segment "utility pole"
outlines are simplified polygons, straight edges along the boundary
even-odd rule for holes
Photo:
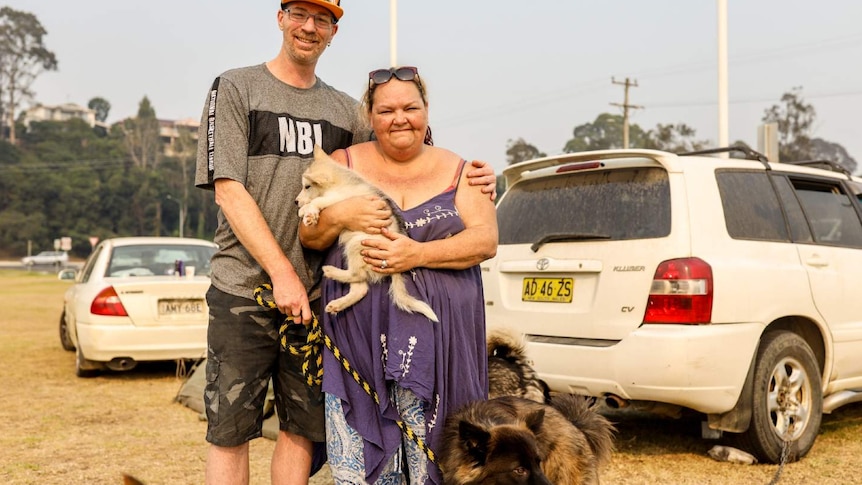
[[[611,105],[621,107],[623,108],[623,148],[625,149],[629,148],[629,109],[642,109],[643,106],[629,104],[629,87],[638,87],[637,80],[631,81],[627,76],[624,82],[617,82],[612,76],[612,83],[615,84],[624,86],[624,104],[614,103],[610,103]]]
[[[397,0],[390,0],[390,63],[391,67],[397,67]]]
[[[728,33],[727,0],[717,0],[718,20],[718,121],[719,128],[718,141],[718,147],[725,147],[729,145],[728,69]],[[728,158],[728,153],[723,153],[719,155],[723,158]]]

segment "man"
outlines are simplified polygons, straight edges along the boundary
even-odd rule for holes
[[[264,402],[269,380],[273,380],[280,427],[272,461],[271,478],[273,484],[308,484],[314,442],[324,442],[323,405],[320,389],[306,386],[296,358],[280,350],[277,329],[286,316],[297,324],[310,322],[313,309],[318,310],[321,253],[303,249],[298,238],[299,219],[293,202],[301,187],[301,174],[311,161],[315,143],[328,153],[368,139],[371,133],[358,116],[357,101],[317,79],[315,69],[320,56],[336,34],[343,11],[338,0],[283,1],[276,17],[284,38],[278,55],[265,64],[230,70],[216,79],[207,97],[202,117],[195,185],[213,191],[220,209],[215,241],[220,248],[212,260],[212,285],[206,297],[210,310],[205,398],[210,446],[206,469],[206,483],[247,484],[249,480],[249,441],[260,437]],[[366,206],[356,223],[357,228],[385,227],[391,214],[384,201],[372,199],[349,202]],[[253,289],[264,283],[271,283],[278,311],[259,308],[253,300]],[[493,198],[494,177],[492,169],[479,162],[471,183],[484,185]],[[290,333],[304,333],[305,327],[298,324]],[[337,205],[326,210],[337,211]]]

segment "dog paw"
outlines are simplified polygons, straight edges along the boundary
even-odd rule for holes
[[[303,223],[308,226],[316,225],[319,220],[319,210],[311,204],[307,204],[309,205],[305,205],[299,209],[299,215],[302,219]]]
[[[331,265],[324,265],[322,268],[322,272],[324,276],[330,279],[337,279],[335,278],[334,277],[334,272],[337,271],[337,268]]]
[[[312,226],[317,224],[319,220],[319,213],[313,212],[315,213],[309,213],[304,215],[303,218],[303,223],[307,226]]]
[[[325,311],[328,313],[332,314],[336,314],[343,309],[340,305],[331,302],[325,306]]]

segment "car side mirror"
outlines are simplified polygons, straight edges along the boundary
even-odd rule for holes
[[[77,270],[73,268],[68,268],[60,271],[59,270],[58,277],[59,280],[74,280],[77,274]]]

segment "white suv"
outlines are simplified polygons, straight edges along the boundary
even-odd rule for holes
[[[706,156],[730,148],[682,155],[650,150],[616,150],[567,154],[524,162],[504,169],[508,189],[497,204],[500,241],[496,257],[483,264],[488,327],[510,327],[522,334],[535,368],[552,390],[604,397],[612,406],[660,404],[705,413],[709,429],[727,431],[735,444],[767,463],[798,459],[808,453],[818,433],[823,413],[862,399],[862,182],[828,163],[768,163],[763,156],[745,149],[749,160]]]

